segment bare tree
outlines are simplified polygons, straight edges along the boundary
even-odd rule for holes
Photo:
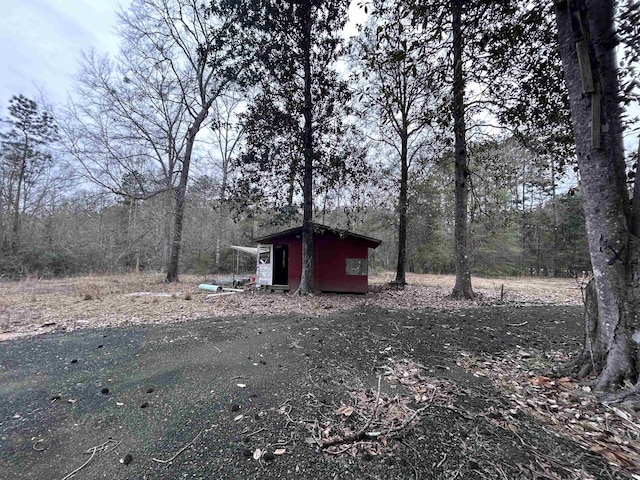
[[[123,42],[120,55],[113,61],[90,54],[85,57],[78,80],[79,94],[69,108],[70,119],[65,128],[68,146],[87,178],[117,194],[127,195],[121,184],[126,174],[139,179],[141,199],[164,193],[171,193],[172,227],[167,226],[166,235],[171,237],[167,266],[167,281],[177,281],[185,208],[185,199],[192,157],[196,148],[198,135],[210,120],[211,108],[216,99],[229,88],[235,76],[238,56],[234,43],[234,22],[214,2],[205,6],[195,0],[135,0],[128,11],[122,12],[119,32]]]
[[[443,70],[437,66],[437,47],[428,37],[429,33],[413,18],[410,7],[387,1],[377,0],[373,2],[374,13],[356,43],[356,55],[361,66],[359,73],[364,79],[362,94],[367,115],[375,115],[380,126],[377,140],[388,145],[396,154],[400,170],[398,208],[398,251],[395,284],[406,285],[407,235],[407,216],[409,192],[409,170],[415,157],[421,153],[427,144],[425,134],[435,118],[436,99],[444,85],[437,75]]]
[[[220,266],[220,252],[222,237],[228,229],[228,220],[229,216],[225,206],[228,196],[228,192],[234,165],[234,157],[243,143],[245,131],[244,126],[239,120],[238,116],[245,100],[235,91],[227,95],[220,96],[212,106],[214,120],[211,126],[213,137],[213,149],[207,149],[206,157],[210,163],[209,167],[213,170],[213,177],[217,184],[217,199],[218,203],[215,236],[215,265]]]

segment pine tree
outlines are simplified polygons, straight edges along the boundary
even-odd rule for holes
[[[58,128],[51,113],[39,106],[37,102],[21,95],[11,97],[8,108],[9,116],[3,121],[7,127],[0,135],[2,185],[8,205],[11,209],[12,225],[10,235],[3,231],[3,248],[9,247],[14,254],[19,250],[21,243],[21,217],[26,199],[25,193],[27,185],[36,181],[40,173],[47,168],[52,160],[52,154],[46,149],[57,137]]]

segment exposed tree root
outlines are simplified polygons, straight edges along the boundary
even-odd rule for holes
[[[454,290],[451,295],[451,298],[457,300],[472,300],[476,298],[476,295],[472,292],[458,290]]]
[[[618,356],[617,360],[609,361],[606,367],[600,374],[595,382],[594,389],[601,392],[612,392],[626,385],[633,384],[635,380],[635,370],[626,357],[622,356]],[[612,352],[610,355],[614,355]]]
[[[640,411],[640,385],[637,384],[630,388],[614,393],[607,394],[602,396],[602,399],[605,404],[613,404],[635,411]]]
[[[584,378],[593,372],[593,364],[591,361],[591,357],[588,351],[584,350],[574,358],[567,362],[555,368],[554,367],[554,372],[560,376],[573,376],[577,378]]]
[[[396,279],[397,280],[390,281],[388,284],[388,289],[393,290],[404,290],[404,289],[407,284],[408,283],[404,280],[400,281]]]
[[[585,287],[581,286],[583,291],[584,313],[585,330],[584,345],[582,352],[577,355],[577,357],[559,367],[556,372],[562,375],[570,375],[579,378],[584,378],[592,374],[596,374],[602,371],[604,364],[604,357],[600,351],[600,346],[598,343],[598,307],[597,294],[595,280],[592,278]]]

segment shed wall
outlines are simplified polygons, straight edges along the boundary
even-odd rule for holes
[[[318,290],[329,292],[364,293],[368,292],[368,275],[346,275],[346,262],[348,258],[368,260],[368,248],[362,241],[352,237],[340,238],[330,235],[319,235],[314,238],[315,270],[316,286]]]
[[[346,275],[346,269],[347,258],[368,260],[368,246],[361,240],[352,237],[340,238],[334,235],[322,234],[314,236],[315,285],[318,290],[326,292],[367,293],[368,289],[368,275]],[[288,245],[289,250],[288,277],[288,283],[292,292],[300,286],[302,266],[302,245],[299,233],[280,237],[270,242],[276,245]]]
[[[288,284],[290,287],[290,291],[295,291],[299,286],[301,281],[302,261],[302,249],[301,238],[296,238],[296,235],[288,235],[267,243],[272,243],[275,245],[288,245],[289,250],[288,253],[289,256],[288,261]]]

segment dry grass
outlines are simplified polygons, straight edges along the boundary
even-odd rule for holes
[[[179,322],[199,318],[253,314],[297,314],[322,317],[340,309],[348,309],[371,305],[392,309],[401,308],[431,308],[449,310],[496,303],[500,301],[500,288],[504,285],[506,302],[520,303],[565,304],[580,304],[580,292],[572,279],[507,278],[501,279],[474,279],[474,289],[482,296],[478,302],[459,302],[448,299],[454,280],[453,276],[408,274],[409,285],[405,290],[382,292],[372,296],[327,295],[303,297],[289,295],[248,292],[243,294],[213,297],[197,288],[204,280],[202,276],[182,275],[180,284],[166,285],[163,274],[137,274],[75,277],[47,280],[29,278],[18,282],[0,281],[0,340],[20,335],[41,333],[59,329],[70,331],[79,328]],[[393,278],[391,272],[371,277],[371,283],[383,283]]]
[[[580,289],[575,279],[569,278],[527,277],[496,277],[486,278],[473,276],[472,281],[474,291],[478,293],[494,292],[499,293],[504,285],[505,300],[517,300],[523,297],[531,297],[543,300],[547,303],[570,304],[580,300]],[[408,284],[452,290],[455,284],[455,276],[451,275],[419,274],[408,273],[406,276]],[[370,283],[384,283],[392,281],[395,277],[395,273],[391,272],[385,272],[370,277]]]
[[[96,300],[100,298],[100,287],[94,283],[90,282],[84,283],[79,285],[78,290],[81,297],[85,300]]]

